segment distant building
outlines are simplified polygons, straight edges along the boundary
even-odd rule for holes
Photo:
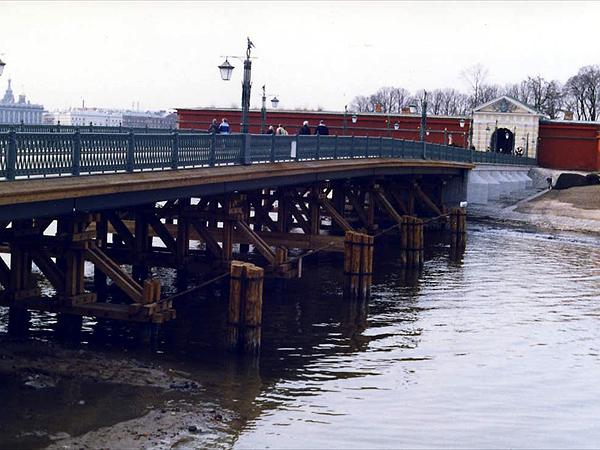
[[[165,111],[150,111],[142,112],[117,110],[97,108],[83,108],[83,107],[44,113],[43,124],[54,125],[89,126],[105,126],[131,128],[176,128],[177,116],[175,113],[169,113]]]
[[[147,111],[143,112],[137,111],[123,111],[123,120],[122,127],[139,128],[164,128],[162,129],[176,128],[177,122],[177,114],[173,112],[170,113],[165,111]]]
[[[38,104],[32,104],[26,100],[26,96],[23,94],[19,95],[17,102],[15,100],[11,86],[11,81],[9,78],[8,82],[8,86],[3,97],[0,101],[0,123],[5,124],[41,124],[44,110],[43,106]]]
[[[53,125],[90,126],[122,126],[123,116],[122,112],[113,110],[96,108],[69,108],[71,109],[46,113],[44,117],[44,123]]]

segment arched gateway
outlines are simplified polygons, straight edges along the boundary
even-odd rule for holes
[[[510,130],[506,128],[500,128],[495,130],[492,136],[490,143],[490,150],[496,152],[506,154],[514,154],[515,146],[514,133]]]
[[[489,151],[510,154],[520,153],[530,157],[536,157],[540,117],[546,117],[542,113],[509,96],[504,96],[487,102],[473,110],[473,134],[472,145],[479,151]]]

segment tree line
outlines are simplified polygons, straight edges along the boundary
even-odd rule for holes
[[[558,117],[561,112],[572,112],[574,119],[588,121],[600,120],[600,65],[590,65],[582,67],[564,83],[556,80],[547,80],[541,76],[529,76],[520,82],[501,85],[488,82],[488,70],[480,64],[464,70],[461,75],[468,87],[466,92],[451,88],[436,89],[427,92],[427,113],[433,115],[467,115],[476,107],[486,102],[503,95],[508,95],[547,115],[553,119]],[[378,112],[394,114],[403,112],[403,108],[414,106],[417,112],[421,111],[422,90],[412,93],[405,88],[389,86],[380,88],[374,94],[355,96],[350,105],[350,110],[356,112]]]

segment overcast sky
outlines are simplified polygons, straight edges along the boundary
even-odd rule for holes
[[[540,74],[546,78],[564,81],[584,65],[600,63],[598,20],[600,13],[600,2],[346,2],[51,2],[1,2],[0,7],[0,56],[7,65],[0,81],[0,93],[5,90],[7,78],[12,78],[16,94],[25,91],[31,101],[44,104],[48,109],[79,106],[84,98],[87,106],[126,108],[139,101],[141,109],[163,109],[179,107],[240,105],[242,62],[229,58],[235,68],[231,82],[221,81],[217,67],[226,55],[243,55],[248,35],[254,43],[252,106],[260,106],[260,86],[267,84],[267,92],[279,96],[281,108],[306,107],[340,111],[355,95],[368,94],[385,85],[402,86],[412,91],[442,87],[466,88],[460,71],[479,62],[489,69],[491,83],[517,82],[529,75]]]

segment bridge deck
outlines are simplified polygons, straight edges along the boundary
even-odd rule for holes
[[[101,202],[106,207],[138,203],[142,194],[148,202],[193,195],[223,193],[243,189],[288,185],[314,180],[333,179],[382,174],[421,173],[444,174],[473,168],[473,163],[421,160],[403,160],[392,158],[360,159],[311,161],[211,167],[192,169],[169,170],[82,176],[78,177],[59,177],[21,180],[0,183],[0,207],[5,213],[0,215],[6,217],[7,208],[14,211],[17,206],[33,206],[48,203],[55,213],[66,200],[70,200],[69,208],[85,209],[84,203],[95,199],[89,207],[102,207]],[[72,204],[79,198],[79,205]]]

